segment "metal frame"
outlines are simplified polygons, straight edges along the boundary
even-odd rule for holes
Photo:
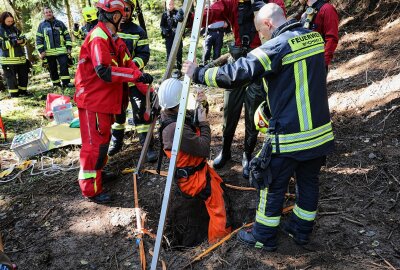
[[[191,82],[191,78],[185,75],[179,108],[178,116],[176,124],[175,133],[172,147],[167,179],[165,187],[164,194],[158,227],[156,240],[154,248],[154,254],[152,259],[151,268],[152,270],[156,270],[158,260],[161,247],[161,243],[169,204],[171,189],[174,177],[176,166],[177,156],[179,151],[186,113],[186,109],[187,105]],[[190,44],[188,58],[189,61],[195,62],[196,58],[196,51],[202,22],[205,3],[206,0],[199,0],[197,2],[194,21],[190,38]]]

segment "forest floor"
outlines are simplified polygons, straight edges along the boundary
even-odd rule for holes
[[[166,263],[168,269],[229,269],[400,269],[400,138],[400,12],[399,3],[382,2],[371,13],[342,14],[340,29],[340,42],[328,78],[328,91],[336,142],[336,151],[329,157],[320,177],[320,204],[311,243],[305,246],[298,246],[287,236],[280,234],[278,251],[271,253],[247,247],[239,243],[235,236],[200,261],[188,266],[192,259],[210,246],[205,241],[194,247],[180,247],[178,233],[186,230],[184,222],[176,225],[177,217],[169,215],[165,236],[168,240],[163,247],[160,258]],[[52,176],[22,174],[19,179],[11,183],[0,185],[0,226],[6,253],[19,266],[19,270],[42,269],[89,269],[93,270],[140,269],[139,255],[133,230],[136,226],[132,174],[121,175],[123,169],[136,166],[141,147],[136,137],[128,136],[123,152],[110,159],[107,169],[120,174],[119,179],[105,188],[116,197],[111,205],[98,205],[85,200],[81,195],[77,180],[78,169]],[[151,232],[156,233],[166,177],[144,173],[138,183],[139,203],[147,218],[146,228]],[[29,99],[1,99],[3,117],[9,123],[13,122],[16,133],[30,125],[35,127],[43,123],[40,116],[31,121],[29,115],[39,114],[38,104],[43,107],[44,103],[33,98]],[[234,229],[254,221],[257,198],[256,191],[240,191],[228,189],[227,194],[232,204]],[[232,149],[233,159],[218,172],[227,183],[239,186],[248,186],[248,181],[241,177],[241,159],[243,151],[244,124],[242,119],[237,129]],[[223,95],[220,89],[211,89],[207,92],[211,101],[210,120],[212,132],[212,158],[216,156],[221,146],[221,130]],[[58,163],[68,164],[79,157],[79,147],[70,146],[46,153]],[[154,247],[154,240],[146,234],[143,238],[148,265],[152,259],[149,252]],[[8,149],[9,145],[0,145],[0,152],[3,158],[3,169],[14,156]],[[12,113],[19,105],[31,108],[21,119],[12,120]],[[183,201],[174,190],[171,209],[178,209]],[[199,213],[192,213],[191,218],[204,223]],[[155,164],[145,164],[147,168],[155,169]],[[289,205],[294,203],[289,199],[285,204]],[[164,158],[164,171],[168,164]]]

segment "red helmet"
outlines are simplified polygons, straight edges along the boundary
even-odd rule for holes
[[[96,3],[96,7],[101,9],[105,11],[106,12],[111,13],[115,11],[119,11],[123,16],[125,13],[125,9],[124,11],[125,5],[123,0],[100,0]]]

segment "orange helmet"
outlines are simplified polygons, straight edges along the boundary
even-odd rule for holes
[[[123,0],[100,0],[96,3],[96,7],[99,8],[108,13],[113,13],[111,12],[119,11],[123,16],[125,13],[125,5]]]

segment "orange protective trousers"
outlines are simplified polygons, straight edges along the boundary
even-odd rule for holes
[[[186,195],[193,197],[197,196],[202,190],[206,188],[207,182],[207,173],[209,173],[211,180],[210,179],[211,195],[204,201],[210,218],[208,230],[208,241],[212,244],[223,238],[231,232],[231,228],[228,224],[225,203],[223,196],[224,192],[221,186],[223,180],[207,163],[203,168],[187,178],[181,178],[177,181],[179,189]],[[205,158],[192,156],[180,151],[178,155],[176,168],[181,168],[179,167],[198,166]],[[171,151],[164,150],[169,159],[171,156]]]

